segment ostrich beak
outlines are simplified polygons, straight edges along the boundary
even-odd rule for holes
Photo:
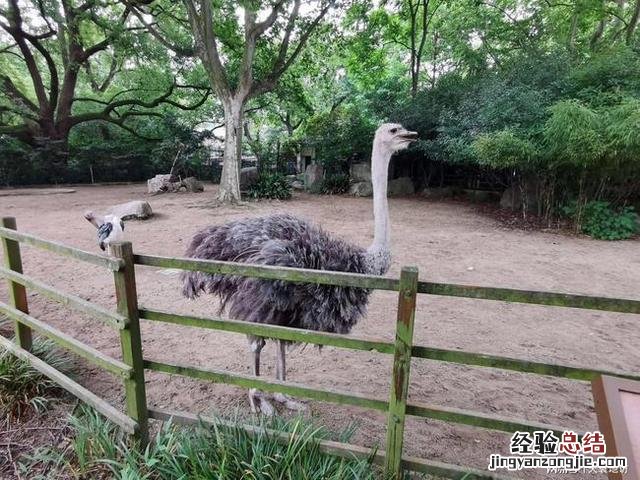
[[[403,133],[399,136],[404,140],[406,140],[411,142],[417,140],[418,136],[418,133],[413,131],[407,131]]]

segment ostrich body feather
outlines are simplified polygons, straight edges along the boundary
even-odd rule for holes
[[[282,214],[263,217],[245,219],[205,228],[196,234],[187,250],[186,255],[193,258],[301,268],[371,274],[382,274],[388,269],[389,259],[388,253],[384,262],[380,263],[380,253],[370,254],[364,249],[331,236],[314,224],[290,215]],[[365,312],[370,291],[366,289],[260,279],[228,275],[210,274],[199,272],[185,272],[182,276],[184,296],[194,298],[203,292],[219,295],[221,302],[221,311],[226,308],[231,318],[252,322],[270,324],[335,333],[348,333]]]

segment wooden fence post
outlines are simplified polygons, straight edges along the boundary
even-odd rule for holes
[[[402,456],[406,406],[409,382],[417,290],[418,276],[418,269],[414,267],[403,267],[401,272],[397,316],[394,361],[388,412],[386,448],[386,478],[391,478],[399,480],[402,478]]]
[[[2,237],[2,241],[5,266],[9,269],[19,273],[23,273],[19,242]],[[10,280],[8,280],[9,296],[10,305],[16,309],[29,314],[26,290],[24,286]],[[32,346],[32,332],[30,328],[15,320],[15,335],[17,345],[26,350],[30,350]],[[14,230],[17,230],[15,217],[2,217],[2,227]]]
[[[130,379],[125,380],[126,400],[127,411],[128,415],[138,422],[138,429],[137,436],[143,447],[148,443],[148,413],[146,397],[142,349],[135,277],[135,267],[133,260],[132,246],[129,241],[110,244],[110,251],[113,256],[124,260],[124,267],[119,271],[114,272],[114,277],[117,300],[117,309],[119,313],[127,318],[127,324],[120,332],[120,336],[123,359],[124,363],[134,368]]]

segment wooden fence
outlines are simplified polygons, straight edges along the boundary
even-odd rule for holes
[[[418,358],[565,378],[588,382],[602,374],[640,380],[640,374],[573,367],[412,344],[416,299],[419,294],[448,296],[640,314],[640,301],[499,288],[481,287],[419,281],[417,268],[404,267],[398,279],[357,274],[134,254],[130,243],[124,242],[113,246],[113,258],[87,252],[16,231],[15,218],[3,218],[0,230],[6,268],[0,268],[0,275],[8,280],[9,302],[0,304],[0,312],[15,321],[15,342],[0,336],[0,344],[136,437],[144,444],[148,441],[148,418],[189,423],[213,420],[187,413],[148,408],[145,394],[144,371],[149,370],[216,382],[387,412],[387,435],[385,449],[374,454],[373,461],[383,465],[390,476],[401,479],[403,470],[423,472],[454,479],[500,479],[500,475],[470,468],[402,455],[405,419],[406,415],[433,419],[506,432],[543,430],[564,431],[564,427],[438,405],[407,401],[411,359]],[[331,285],[358,287],[399,292],[395,341],[342,335],[215,318],[188,316],[139,307],[137,301],[135,265]],[[394,356],[390,393],[388,399],[277,381],[269,381],[247,375],[143,358],[140,331],[140,319],[266,337],[356,350],[373,351]],[[100,307],[71,294],[65,293],[23,274],[19,243],[107,268],[113,272],[117,303],[116,312]],[[29,315],[26,293],[27,288],[64,305],[89,315],[120,331],[122,361],[111,358]],[[33,330],[123,380],[126,394],[126,413],[122,412],[30,353]],[[323,440],[318,446],[323,451],[336,456],[371,458],[370,448]],[[287,434],[273,432],[286,441]]]

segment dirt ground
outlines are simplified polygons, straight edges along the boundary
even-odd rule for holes
[[[639,241],[607,242],[549,232],[511,230],[478,213],[473,205],[411,198],[390,199],[393,263],[389,275],[397,275],[404,264],[418,266],[421,280],[599,295],[640,300],[640,245]],[[201,227],[243,217],[286,211],[318,222],[328,231],[365,247],[372,239],[371,199],[297,194],[291,201],[251,203],[245,206],[211,208],[216,188],[209,185],[203,194],[175,194],[147,197],[143,185],[76,187],[73,194],[0,197],[0,213],[17,217],[18,229],[91,251],[98,251],[94,228],[82,217],[84,211],[136,199],[148,199],[156,215],[152,220],[127,222],[125,232],[137,252],[181,257],[192,234]],[[637,316],[431,296],[422,296],[418,300],[414,341],[418,344],[594,368],[640,371],[640,332]],[[583,430],[598,428],[587,383],[421,360],[413,361],[409,398],[416,401],[538,421]],[[325,347],[321,352],[311,347],[295,347],[288,355],[289,381],[385,398],[389,389],[390,356]],[[144,357],[249,373],[246,339],[239,335],[143,321]],[[414,418],[408,421],[405,439],[407,455],[486,469],[490,453],[508,454],[509,435],[476,428]],[[148,372],[147,389],[150,404],[201,413],[248,411],[247,393],[241,389]],[[25,247],[23,257],[25,273],[110,308],[115,304],[112,276],[99,268]],[[140,304],[157,309],[203,315],[215,313],[215,300],[204,297],[194,302],[181,298],[178,277],[172,272],[138,266],[137,277]],[[113,356],[119,356],[118,336],[98,322],[60,307],[32,293],[28,296],[33,315]],[[311,417],[337,431],[356,421],[358,428],[353,442],[368,446],[384,444],[384,414],[336,405],[309,402]],[[391,292],[373,292],[368,315],[354,328],[353,335],[393,338],[397,297]],[[117,380],[85,364],[79,371],[79,381],[114,404],[122,405],[123,391]],[[264,375],[272,378],[275,368],[274,345],[268,344],[263,353]],[[521,474],[520,478],[553,478],[547,475]],[[0,298],[6,298],[5,285],[0,286]]]

